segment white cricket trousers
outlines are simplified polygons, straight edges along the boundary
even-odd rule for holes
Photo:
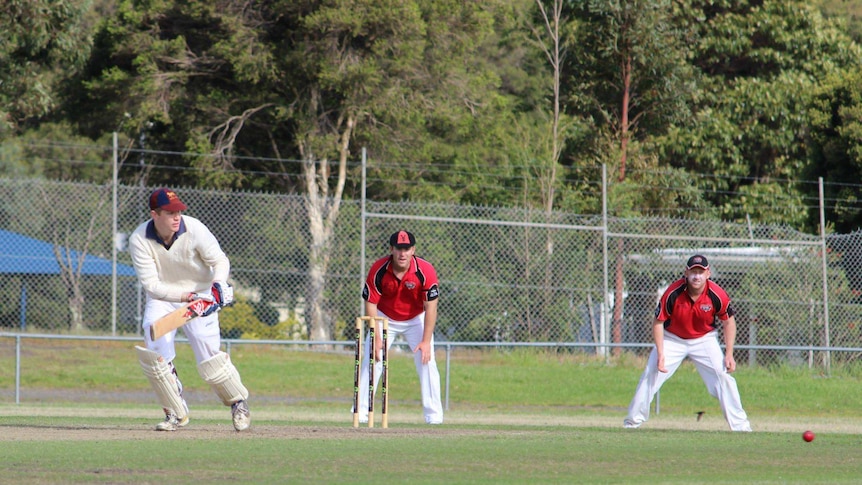
[[[220,353],[220,332],[218,318],[218,311],[208,316],[194,318],[181,328],[187,338],[195,356],[196,362],[200,363]],[[150,350],[157,352],[168,362],[172,362],[176,356],[175,341],[177,330],[172,331],[155,341],[150,340],[150,328],[154,321],[180,307],[184,303],[169,302],[160,300],[148,299],[145,306],[142,326],[146,347]]]
[[[424,419],[427,424],[441,424],[443,420],[443,410],[441,402],[440,377],[435,357],[434,342],[432,336],[431,349],[431,360],[426,364],[422,364],[422,352],[414,352],[414,362],[420,385]],[[401,335],[406,341],[411,351],[421,343],[424,330],[424,322],[425,312],[408,321],[396,321],[389,319],[389,326],[387,348],[391,346],[397,336]],[[368,418],[369,344],[369,336],[366,329],[365,341],[363,345],[359,384],[359,408],[360,422],[367,422]],[[374,388],[376,392],[383,368],[382,362],[375,362],[374,372]],[[385,315],[378,312],[378,317],[389,318]],[[393,388],[390,380],[389,389]],[[375,406],[376,412],[379,407]]]
[[[685,358],[689,357],[694,363],[709,393],[718,400],[726,420],[731,430],[749,432],[751,428],[747,415],[742,406],[740,396],[735,379],[726,370],[724,364],[724,355],[719,344],[716,331],[695,339],[683,339],[665,330],[664,335],[664,356],[667,373],[659,372],[657,366],[657,352],[654,346],[645,369],[642,374],[624,421],[624,427],[637,428],[649,418],[651,402],[665,381],[671,377]]]

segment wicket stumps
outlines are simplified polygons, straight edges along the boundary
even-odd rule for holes
[[[367,321],[369,340],[369,376],[368,399],[368,428],[374,428],[374,373],[375,364],[374,348],[375,330],[379,322],[381,327],[382,339],[382,371],[381,380],[382,402],[381,412],[382,418],[382,428],[388,428],[388,372],[389,368],[388,355],[388,319],[381,317],[360,316],[356,319],[355,328],[355,353],[354,376],[354,403],[353,428],[359,427],[359,385],[362,354],[362,340],[363,326]]]

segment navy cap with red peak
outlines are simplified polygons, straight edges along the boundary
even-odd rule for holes
[[[415,245],[416,241],[414,236],[412,233],[402,230],[392,234],[389,239],[390,246],[400,249],[406,249],[411,247]]]
[[[690,269],[694,267],[699,267],[705,269],[709,269],[709,264],[707,258],[701,255],[694,255],[688,259],[686,266],[687,269]]]
[[[176,193],[172,190],[161,188],[152,192],[149,199],[149,206],[151,210],[160,209],[175,212],[183,211],[187,209],[187,207],[180,199]]]

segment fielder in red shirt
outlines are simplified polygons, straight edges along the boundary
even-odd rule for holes
[[[419,379],[425,420],[429,424],[441,424],[443,420],[443,411],[440,394],[440,378],[434,353],[434,331],[436,323],[439,293],[437,272],[430,262],[415,256],[416,239],[412,233],[402,230],[390,235],[390,254],[374,262],[369,271],[362,292],[366,316],[380,316],[389,320],[389,347],[398,335],[402,335],[414,353],[414,362]],[[375,390],[382,370],[382,332],[376,331],[374,344],[375,366]],[[364,355],[361,367],[359,389],[368,389],[368,356]],[[359,393],[360,422],[367,423],[368,393]]]
[[[735,379],[729,374],[737,370],[733,354],[736,332],[734,311],[727,293],[717,284],[709,280],[711,273],[707,258],[701,255],[693,255],[687,262],[684,277],[672,283],[664,292],[656,309],[653,330],[655,345],[650,354],[646,368],[641,377],[624,422],[625,428],[637,428],[649,418],[650,406],[655,395],[666,380],[670,378],[686,357],[693,361],[709,393],[718,399],[725,418],[731,430],[751,432],[751,425],[743,408]],[[717,330],[719,323],[724,327],[725,351],[723,355],[718,342]]]

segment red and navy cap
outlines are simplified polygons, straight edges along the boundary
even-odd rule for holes
[[[149,198],[149,206],[151,210],[161,209],[174,212],[184,211],[188,208],[180,199],[174,191],[163,188],[153,191]]]
[[[414,236],[412,233],[402,230],[392,234],[389,239],[390,246],[400,249],[407,249],[415,245],[416,241]]]
[[[701,255],[694,255],[688,259],[686,266],[687,269],[690,269],[694,267],[699,267],[703,269],[709,269],[709,264],[707,258]]]

